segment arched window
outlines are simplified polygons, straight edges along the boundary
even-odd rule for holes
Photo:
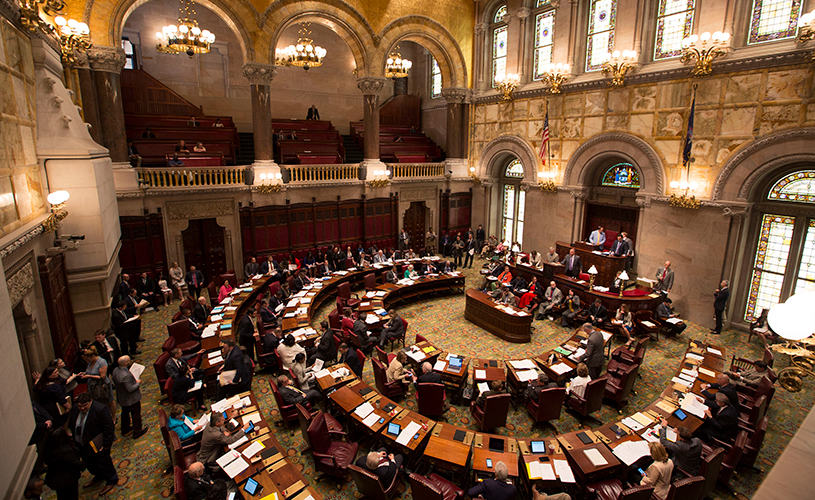
[[[437,98],[441,96],[442,80],[441,73],[437,62],[434,57],[431,56],[431,65],[430,98]]]
[[[507,58],[508,27],[505,21],[507,13],[507,9],[506,5],[502,5],[496,11],[493,17],[492,30],[492,51],[491,55],[492,67],[492,87],[496,87],[498,81],[503,79],[506,74]]]
[[[769,213],[762,216],[746,308],[744,316],[746,321],[752,321],[764,309],[768,309],[790,295],[815,285],[815,218],[797,215],[786,215],[783,204],[772,209],[775,213]],[[773,184],[768,193],[766,199],[771,202],[802,203],[815,203],[815,170],[803,170],[786,175]]]
[[[591,0],[589,12],[589,21],[587,41],[586,64],[586,71],[593,71],[601,69],[603,63],[608,52],[612,51],[614,44],[614,31],[616,19],[616,0]]]
[[[555,17],[555,9],[549,9],[539,13],[535,17],[534,51],[533,76],[533,80],[541,80],[543,77],[544,68],[549,64],[553,62],[553,48]],[[537,7],[549,5],[549,1],[544,1],[538,0]]]
[[[522,244],[525,209],[525,191],[521,189],[520,181],[524,178],[524,171],[523,166],[518,159],[514,159],[507,164],[504,170],[502,192],[502,223],[501,240],[507,240],[511,243],[516,241]]]
[[[753,6],[751,13],[749,29],[748,44],[752,44],[794,37],[796,35],[802,0],[753,0]]]
[[[640,175],[636,168],[630,163],[623,162],[615,164],[606,170],[602,177],[601,182],[601,186],[620,187],[637,189],[641,187],[640,182]]]
[[[681,56],[682,51],[681,43],[683,38],[691,34],[695,5],[695,0],[661,0],[657,14],[657,23],[654,60],[657,60]]]

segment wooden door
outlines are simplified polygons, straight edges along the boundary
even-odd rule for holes
[[[64,254],[59,253],[51,257],[38,256],[38,267],[51,334],[55,357],[63,358],[70,370],[78,352],[78,336],[66,275]]]
[[[593,202],[586,202],[586,215],[584,222],[583,234],[578,237],[582,240],[587,240],[590,233],[595,230],[598,226],[603,225],[606,231],[627,232],[630,239],[636,243],[637,239],[639,208],[634,207]]]
[[[424,243],[426,231],[426,207],[423,202],[412,202],[404,217],[403,226],[410,238],[409,248],[411,248],[417,253],[424,248]]]
[[[218,225],[215,218],[206,219],[190,220],[188,228],[181,233],[184,247],[185,263],[188,268],[194,266],[203,273],[207,283],[212,280],[218,281],[216,277],[226,272],[225,242],[224,229]]]

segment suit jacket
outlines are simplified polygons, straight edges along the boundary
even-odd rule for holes
[[[714,418],[708,419],[707,423],[709,427],[711,437],[718,439],[724,442],[728,442],[735,437],[738,431],[738,410],[732,405],[728,405],[724,407],[721,407],[717,412],[715,407],[710,411]]]
[[[380,255],[379,254],[375,254],[373,257],[373,262],[376,263],[383,263],[387,261],[387,259],[385,255],[384,254]]]
[[[728,396],[730,403],[735,406],[739,404],[736,386],[731,383],[722,386],[718,383],[714,383],[710,384],[710,388],[716,389]],[[706,404],[711,408],[715,407],[715,394],[706,390],[701,393],[706,399]]]
[[[201,478],[193,478],[189,476],[185,476],[185,488],[187,500],[205,500],[206,497],[212,486],[212,481],[209,475],[205,473]]]
[[[243,356],[242,352],[238,346],[236,346],[226,355],[224,363],[224,371],[233,370],[238,370],[242,362],[242,358]]]
[[[100,356],[107,362],[109,366],[116,366],[118,362],[118,359],[121,355],[120,346],[117,338],[113,335],[107,335],[105,339],[112,349],[112,351],[108,351],[106,346],[96,340],[92,344],[96,349]],[[121,315],[113,313],[117,316],[121,319]]]
[[[546,289],[544,293],[544,300],[551,302],[551,304],[555,305],[560,304],[563,300],[563,293],[559,288],[555,287],[553,290],[551,286]]]
[[[254,342],[254,337],[255,327],[250,316],[246,313],[241,319],[238,328],[238,334],[241,345],[245,345],[247,343]]]
[[[404,336],[405,332],[405,326],[400,316],[391,320],[387,325],[385,330],[388,335],[392,337],[397,336]]]
[[[667,291],[673,288],[674,278],[674,273],[673,269],[669,268],[667,270],[663,267],[657,270],[655,276],[658,281],[654,287],[655,290],[660,291]]]
[[[112,378],[115,386],[117,401],[120,406],[125,407],[135,404],[141,400],[140,385],[128,369],[118,365],[112,372]]]
[[[349,346],[349,347],[342,358],[342,362],[345,362],[350,367],[351,371],[355,373],[358,377],[362,377],[362,372],[363,368],[360,360],[355,349]]]
[[[317,358],[327,361],[335,360],[337,357],[337,347],[334,340],[334,333],[333,329],[329,328],[322,334],[317,348],[316,353]]]
[[[678,439],[675,443],[668,440],[665,428],[661,428],[659,432],[660,442],[673,457],[674,465],[693,475],[697,475],[700,465],[703,446],[699,438],[693,437],[689,443]]]
[[[547,252],[544,256],[543,259],[545,263],[556,263],[560,261],[559,256],[556,252],[551,254]]]
[[[256,262],[252,263],[251,261],[245,265],[244,274],[247,279],[258,274],[260,269],[260,265]]]
[[[543,385],[539,384],[537,380],[535,380],[528,385],[523,394],[530,400],[536,402],[539,400],[540,394],[542,390],[552,388],[558,387],[557,383],[551,381]]]
[[[615,240],[611,247],[611,253],[616,256],[625,256],[628,252],[629,249],[628,244],[625,240]]]
[[[359,342],[361,350],[365,350],[370,346],[371,342],[369,339],[367,332],[367,325],[364,320],[358,319],[354,321],[354,325],[353,330]]]
[[[270,265],[268,260],[263,262],[260,266],[260,270],[261,274],[270,274]],[[279,271],[279,263],[272,259],[271,268],[272,271]]]
[[[422,375],[417,376],[416,381],[417,384],[422,383],[431,383],[442,384],[441,376],[437,373],[432,371],[431,372],[420,374]]]
[[[387,283],[396,283],[398,280],[396,273],[395,274],[392,270],[388,270],[385,277]]]
[[[484,241],[486,238],[485,230],[483,228],[481,229],[477,229],[476,232],[476,239],[480,241]]]
[[[588,337],[586,351],[578,360],[586,363],[587,366],[592,367],[602,366],[604,362],[604,358],[603,349],[604,345],[603,336],[600,330],[595,329]]]
[[[657,306],[656,313],[657,318],[663,320],[670,317],[672,313],[670,308],[667,304],[663,302]]]
[[[572,265],[573,273],[574,273],[576,269],[576,274],[579,275],[582,271],[582,263],[579,255],[575,254],[574,257],[574,261]],[[569,263],[572,256],[567,254],[565,258],[560,262],[565,266],[567,271],[569,270]]]
[[[84,447],[89,447],[89,443],[97,436],[101,433],[103,436],[103,447],[109,450],[112,445],[115,438],[115,427],[109,410],[106,405],[93,400],[84,423],[84,430],[81,435],[81,445]],[[79,435],[76,428],[77,420],[80,413],[78,405],[74,405],[71,410],[68,422],[68,428],[74,435],[75,440]]]
[[[570,297],[568,296],[564,297],[563,303],[567,309],[563,313],[571,311],[576,312],[581,308],[579,296],[578,295],[574,295]],[[572,304],[571,305],[571,309],[569,303],[571,299]]]
[[[502,394],[503,393],[500,391],[487,390],[489,391],[485,391],[478,396],[475,402],[476,406],[483,408],[486,400],[489,396]]]
[[[199,303],[194,306],[193,311],[192,317],[194,318],[196,322],[202,325],[205,323],[209,314],[210,310],[208,307]]]
[[[728,299],[730,294],[729,288],[723,288],[718,293],[714,293],[714,309],[720,311],[724,310]]]
[[[120,295],[122,300],[123,300],[128,296],[130,291],[130,287],[128,283],[123,281],[119,283],[119,295]]]
[[[119,309],[115,309],[112,313],[111,319],[114,331],[121,337],[126,335],[126,327],[125,323],[129,316],[125,311],[120,311]]]
[[[511,284],[514,291],[519,291],[523,289],[527,289],[528,285],[527,281],[521,276],[519,274],[519,276],[512,280]]]
[[[279,387],[279,391],[283,400],[286,405],[302,404],[306,401],[306,397],[303,391],[291,385],[288,385],[283,387]]]
[[[146,279],[139,278],[136,285],[137,290],[139,294],[158,293],[159,291],[156,281],[150,277],[144,278]]]
[[[243,431],[237,431],[228,437],[223,433],[224,427],[215,427],[210,423],[205,428],[202,433],[201,443],[200,448],[197,454],[196,460],[205,464],[210,463],[214,463],[216,459],[223,455],[223,447],[232,443],[244,436]]]
[[[171,357],[165,364],[165,372],[168,378],[175,378],[182,372],[186,372],[189,366],[187,362],[188,360],[193,358],[196,354],[191,354],[189,355],[183,356],[178,360]],[[179,364],[181,365],[179,368]]]
[[[517,492],[516,487],[512,484],[495,480],[496,479],[487,479],[469,490],[468,494],[472,499],[481,494],[485,499],[494,500],[511,500],[516,498]]]
[[[589,315],[595,317],[596,319],[595,321],[599,323],[607,319],[608,315],[606,307],[601,304],[600,306],[595,306],[597,305],[593,304],[589,308]]]
[[[186,273],[185,280],[188,286],[193,287],[193,276],[195,276],[197,283],[198,288],[205,286],[204,277],[201,271],[197,270],[194,273],[190,272]]]
[[[392,461],[387,457],[381,457],[378,467],[372,471],[367,466],[367,454],[364,454],[356,460],[356,466],[372,473],[378,477],[381,485],[386,488],[391,484],[398,471],[398,467],[396,462]],[[377,451],[386,451],[385,447]]]

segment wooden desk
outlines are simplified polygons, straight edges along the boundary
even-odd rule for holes
[[[428,341],[424,341],[411,346],[410,346],[405,349],[408,360],[415,373],[421,374],[421,365],[425,362],[429,362],[432,366],[435,362],[436,358],[443,352]],[[416,359],[409,353],[414,352],[418,359]]]
[[[445,388],[450,390],[452,394],[457,394],[462,391],[466,384],[469,375],[468,374],[469,361],[466,357],[460,356],[462,359],[462,364],[460,368],[454,370],[450,365],[448,359],[451,353],[445,353],[438,357],[436,364],[443,361],[444,369],[436,369],[434,364],[434,371],[440,375]]]
[[[521,467],[520,475],[521,479],[531,487],[532,483],[541,487],[553,487],[562,488],[564,484],[574,484],[574,480],[563,479],[555,472],[555,479],[550,480],[538,479],[530,479],[527,464],[537,461],[551,464],[554,472],[554,460],[560,460],[568,462],[566,455],[563,453],[555,453],[549,448],[547,440],[541,439],[523,439],[518,441],[518,446],[521,453]],[[545,453],[533,453],[531,450],[531,441],[543,441],[546,448]]]
[[[346,363],[340,363],[327,368],[326,368],[330,373],[317,379],[318,386],[321,391],[325,392],[335,387],[343,385],[352,380],[356,379],[357,377]],[[349,374],[343,377],[335,378],[332,374],[341,368],[345,368]]]
[[[506,364],[507,368],[507,381],[509,390],[516,396],[523,393],[530,381],[521,381],[518,376],[518,372],[528,371],[528,369],[517,369],[512,365],[512,361],[508,361]],[[530,359],[534,367],[532,368],[536,373],[535,381],[539,375],[544,372],[535,361]]]
[[[346,386],[342,386],[330,394],[329,398],[345,412],[350,414],[357,407],[365,401],[358,393]]]
[[[515,439],[504,436],[492,434],[476,433],[474,441],[472,464],[472,470],[476,472],[494,474],[495,464],[499,461],[504,462],[508,469],[508,476],[514,478],[518,478],[519,473],[518,460],[518,452],[517,443]],[[503,443],[503,452],[491,451],[489,448],[490,439],[497,439]],[[486,462],[487,457],[492,460],[492,467],[488,468]]]
[[[461,473],[465,472],[470,459],[471,449],[475,433],[464,428],[444,423],[437,423],[432,431],[423,455],[427,459],[438,468],[450,471],[454,473]],[[454,439],[457,432],[463,435],[460,440]],[[458,483],[463,484],[462,477]]]
[[[417,453],[429,434],[430,430],[435,426],[436,422],[415,412],[404,409],[390,421],[399,424],[403,431],[412,421],[421,424],[425,424],[426,428],[422,427],[417,431],[418,438],[411,438],[406,445],[402,445],[396,442],[398,436],[394,436],[386,432],[385,426],[380,434],[386,443],[387,449],[394,449],[408,457],[416,457]]]
[[[504,382],[506,381],[505,365],[503,360],[496,360],[480,359],[481,358],[473,360],[473,379],[475,383],[480,382],[488,382],[488,384],[496,380]],[[483,370],[485,376],[481,377],[477,376],[477,370]]]
[[[572,245],[566,242],[558,241],[556,244],[556,251],[562,260],[568,255],[570,248],[575,248],[575,252],[580,258],[582,265],[582,272],[586,273],[593,264],[598,272],[595,281],[595,285],[610,286],[616,276],[617,272],[625,270],[626,257],[616,257],[612,255],[606,255],[594,253],[593,248],[587,245],[582,245],[577,242]]]
[[[477,325],[504,340],[515,343],[527,343],[531,341],[531,326],[533,319],[533,315],[527,312],[512,306],[504,306],[522,314],[521,316],[510,314],[503,310],[499,309],[497,304],[487,295],[475,289],[466,290],[465,319]]]
[[[607,446],[603,443],[594,443],[578,449],[566,450],[566,456],[580,484],[585,485],[615,473],[621,468],[621,463]],[[608,463],[604,465],[594,466],[584,452],[592,449],[597,450]]]

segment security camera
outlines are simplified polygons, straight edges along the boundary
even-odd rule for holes
[[[70,241],[78,241],[86,239],[84,234],[82,235],[64,235],[61,237]]]

